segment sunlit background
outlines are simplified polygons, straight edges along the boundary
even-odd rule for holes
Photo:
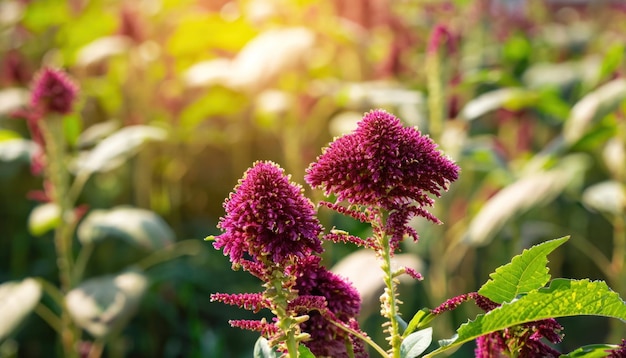
[[[208,301],[211,292],[260,292],[259,282],[243,272],[231,272],[230,263],[203,238],[216,233],[224,199],[254,160],[268,159],[277,162],[302,185],[305,169],[333,137],[350,131],[366,110],[382,107],[431,136],[462,169],[461,176],[433,209],[445,225],[416,221],[420,243],[405,242],[401,259],[420,269],[426,280],[401,285],[402,313],[409,318],[421,307],[433,307],[452,296],[477,290],[493,270],[532,244],[566,235],[573,238],[549,257],[552,277],[603,279],[625,298],[626,276],[623,266],[626,247],[626,78],[626,5],[620,1],[458,0],[454,1],[376,0],[136,0],[1,0],[0,5],[0,283],[40,276],[54,283],[58,276],[51,230],[33,230],[31,212],[39,203],[29,194],[42,188],[42,178],[30,173],[32,147],[26,123],[10,115],[28,103],[31,78],[44,64],[65,69],[80,86],[80,99],[74,114],[67,120],[68,148],[77,158],[124,127],[145,124],[166,131],[167,138],[140,137],[137,145],[118,140],[116,146],[132,145],[135,150],[123,151],[91,176],[78,202],[91,210],[129,205],[154,211],[173,229],[177,241],[193,239],[199,242],[193,255],[170,259],[147,270],[148,288],[129,324],[109,338],[105,353],[109,357],[250,357],[257,334],[229,327],[227,319],[251,318],[251,313]],[[0,356],[43,357],[59,351],[58,336],[35,312],[0,340]],[[350,264],[341,261],[338,270],[354,279],[364,295],[362,326],[376,341],[383,342],[377,303],[381,288],[376,271],[369,272],[373,258],[353,256]],[[120,272],[146,256],[146,251],[123,240],[104,240],[97,244],[85,270],[85,278]],[[583,344],[614,342],[626,335],[623,323],[599,318],[559,319],[565,328],[564,353]],[[450,338],[457,326],[479,312],[469,304],[435,326],[436,339]],[[323,209],[319,212],[326,229],[334,226],[367,236],[366,228]],[[357,249],[352,246],[327,245],[323,260],[331,267]],[[471,356],[473,344],[466,344],[455,356]],[[305,186],[306,194],[317,202],[323,196]],[[88,343],[92,336],[84,331],[83,340]]]

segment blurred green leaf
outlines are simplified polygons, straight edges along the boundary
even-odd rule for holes
[[[501,190],[488,200],[472,220],[463,239],[464,243],[475,246],[481,246],[489,243],[508,221],[532,208],[548,204],[557,196],[565,190],[568,185],[578,179],[583,171],[589,165],[585,156],[571,155],[561,159],[558,166],[549,170],[531,173],[519,179],[515,182]]]
[[[415,358],[421,355],[430,345],[432,341],[432,337],[433,331],[432,327],[431,327],[418,331],[412,333],[403,339],[400,349],[400,356],[403,358]]]
[[[93,278],[83,282],[77,287],[69,292],[66,297],[66,304],[70,315],[76,324],[87,331],[95,337],[103,337],[123,327],[134,313],[140,302],[142,297],[148,286],[148,280],[144,274],[136,271],[129,271],[115,276],[110,275]]]
[[[150,141],[161,141],[167,139],[167,133],[164,129],[156,127],[144,125],[136,125],[122,128],[110,136],[101,141],[98,145],[84,156],[80,158],[76,164],[78,172],[83,171],[88,173],[108,171],[118,167],[124,163],[131,157],[137,153],[144,144]]]
[[[30,163],[32,155],[35,153],[36,146],[32,141],[20,138],[9,138],[5,140],[0,140],[0,178],[10,178],[17,174],[24,164]],[[1,131],[7,136],[12,136],[10,131]]]
[[[615,215],[620,215],[626,211],[626,191],[622,183],[611,180],[595,184],[589,187],[583,192],[582,201],[586,206],[592,209],[606,214]]]
[[[474,320],[460,326],[457,332],[457,336],[449,340],[440,341],[441,348],[427,355],[430,356],[472,340],[480,336],[524,323],[546,319],[570,316],[587,315],[610,317],[626,321],[626,303],[602,281],[556,279],[551,282],[550,287],[534,290],[514,301],[507,303],[485,314],[481,314]]]
[[[267,339],[261,336],[257,340],[254,346],[253,357],[256,358],[276,358],[276,354],[273,349],[269,346],[269,343]]]
[[[28,222],[28,229],[31,234],[35,236],[41,236],[51,230],[55,229],[61,222],[61,211],[59,206],[52,202],[41,204],[34,208],[30,214]]]
[[[479,289],[478,293],[499,304],[511,301],[520,294],[528,292],[543,287],[550,279],[549,270],[547,266],[548,260],[546,256],[569,239],[569,237],[563,237],[563,238],[547,241],[525,250],[521,254],[514,257],[511,262],[503,266],[498,267],[495,272],[490,275],[490,279]]]
[[[219,116],[232,116],[242,111],[245,107],[247,99],[242,95],[236,92],[223,87],[215,87],[205,95],[186,107],[180,115],[180,126],[187,131],[195,131],[199,125],[205,121],[211,121],[212,117]]]
[[[619,43],[620,44],[615,44],[609,47],[605,53],[604,58],[601,65],[600,73],[600,77],[603,78],[608,77],[618,70],[622,63],[624,55],[625,48],[623,44]]]
[[[167,52],[179,61],[179,69],[187,68],[191,63],[206,59],[207,50],[212,50],[222,52],[235,52],[241,49],[249,40],[255,36],[256,32],[253,27],[242,19],[234,21],[226,21],[223,17],[218,14],[207,14],[198,13],[185,16],[178,21],[178,26],[173,32],[167,42],[166,47]]]
[[[40,0],[29,2],[22,20],[22,24],[28,29],[36,33],[40,33],[44,31],[52,28],[57,25],[61,25],[68,22],[70,19],[70,3],[66,1],[48,0]]]
[[[34,309],[39,302],[41,297],[42,291],[41,285],[33,278],[27,278],[21,281],[11,281],[0,284],[0,342],[2,342],[14,332],[22,322]]]
[[[469,121],[474,120],[490,112],[500,108],[505,108],[513,110],[517,110],[532,104],[536,101],[537,97],[535,93],[521,88],[503,88],[485,93],[468,102],[462,110],[460,116]]]
[[[80,224],[77,231],[78,238],[82,244],[87,244],[110,238],[115,238],[120,239],[149,250],[157,250],[168,246],[175,241],[175,234],[166,222],[159,216],[151,211],[143,209],[128,207],[116,207],[116,208],[105,210],[98,209],[91,212]]]
[[[618,108],[621,103],[626,99],[626,79],[619,78],[605,84],[588,94],[575,104],[565,125],[563,130],[563,134],[567,142],[572,144],[584,136],[592,124],[600,120]]]

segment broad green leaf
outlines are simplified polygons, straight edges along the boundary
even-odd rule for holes
[[[276,355],[273,349],[269,346],[269,342],[266,338],[261,336],[257,340],[254,347],[253,356],[255,358],[276,358]]]
[[[134,313],[148,285],[148,278],[141,272],[129,271],[115,276],[109,275],[93,278],[83,282],[77,287],[69,292],[66,297],[66,304],[70,315],[77,325],[84,329],[95,337],[103,337],[116,330],[122,328]]]
[[[432,341],[432,335],[433,331],[432,327],[430,327],[425,329],[415,332],[407,336],[402,342],[400,349],[400,354],[402,358],[413,358],[417,357],[425,351],[430,345]]]
[[[586,169],[589,164],[585,156],[573,154],[561,159],[556,167],[543,171],[535,171],[522,177],[515,182],[506,187],[489,199],[472,220],[463,239],[464,243],[474,246],[482,246],[489,243],[509,221],[532,208],[544,206],[549,203],[566,189],[571,183],[575,183],[580,177],[582,171]]]
[[[548,262],[547,255],[559,246],[569,239],[569,237],[564,237],[558,239],[547,241],[525,250],[521,254],[514,257],[511,262],[496,269],[496,271],[490,275],[491,279],[484,284],[479,290],[478,293],[497,303],[502,303],[511,301],[520,294],[532,291],[544,286],[550,279],[549,270],[546,266]]]
[[[57,227],[61,221],[61,211],[58,205],[52,202],[41,204],[33,209],[30,214],[28,221],[28,229],[31,234],[35,236],[40,236]]]
[[[607,351],[618,348],[618,345],[598,344],[589,345],[583,346],[567,354],[561,355],[560,358],[602,358],[607,356]]]
[[[31,312],[39,302],[41,297],[42,291],[41,285],[34,279],[27,278],[21,281],[11,281],[0,284],[0,342],[4,341],[5,338],[9,337],[20,324]]]
[[[602,316],[616,318],[626,322],[626,303],[602,281],[554,279],[549,287],[539,289],[531,292],[510,303],[505,303],[501,306],[485,314],[480,315],[474,320],[459,326],[456,337],[445,341],[440,341],[441,347],[426,356],[431,356],[475,339],[480,336],[532,321],[569,316],[587,315]]]
[[[563,129],[563,134],[567,143],[573,144],[578,140],[583,137],[591,125],[617,109],[622,102],[626,99],[626,79],[618,78],[605,84],[588,94],[574,105]]]
[[[585,190],[582,197],[582,201],[587,207],[600,212],[613,215],[619,215],[626,211],[626,189],[620,182],[609,180],[592,185]]]
[[[137,208],[123,206],[105,210],[98,209],[90,212],[86,219],[82,221],[77,230],[78,239],[84,244],[95,242],[109,238],[118,238],[149,250],[154,250],[163,248],[171,244],[175,239],[175,234],[166,222],[159,216],[153,212],[148,210]]]
[[[85,156],[80,159],[76,164],[79,171],[83,171],[88,173],[108,171],[119,166],[139,151],[144,144],[149,141],[161,141],[167,139],[167,132],[161,128],[144,125],[136,125],[123,128],[103,140],[92,150]]]

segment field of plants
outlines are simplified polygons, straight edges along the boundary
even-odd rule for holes
[[[0,5],[0,357],[274,357],[273,347],[290,357],[417,357],[421,354],[488,357],[481,349],[503,347],[499,357],[533,357],[532,344],[576,357],[626,356],[626,99],[626,6],[622,1],[511,0],[1,0]],[[526,302],[546,306],[488,327],[499,312],[521,312]],[[333,295],[355,291],[361,296],[348,316]],[[485,323],[471,333],[458,327],[470,320]],[[314,330],[322,327],[324,344],[316,345]],[[339,339],[339,352],[325,350]],[[558,291],[572,299],[561,304]]]

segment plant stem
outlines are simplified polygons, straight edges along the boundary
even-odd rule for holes
[[[65,166],[65,138],[63,128],[63,117],[53,116],[40,122],[40,127],[45,140],[46,166],[46,178],[52,187],[52,192],[48,193],[55,204],[59,207],[61,219],[55,231],[54,238],[62,296],[73,288],[72,275],[73,258],[72,253],[72,239],[76,221],[73,213],[71,200],[69,196],[69,186],[70,178]],[[77,353],[75,347],[78,335],[75,327],[68,312],[63,298],[61,305],[61,330],[60,335],[65,357],[75,357]]]
[[[387,352],[367,336],[362,334],[359,332],[349,327],[344,325],[339,322],[337,322],[330,320],[329,322],[341,329],[355,336],[363,341],[369,345],[373,348],[383,357],[388,357]]]
[[[394,358],[400,358],[400,347],[402,342],[402,338],[399,332],[399,324],[396,317],[398,316],[398,305],[400,302],[396,300],[396,281],[393,276],[391,268],[391,250],[389,237],[383,233],[380,239],[382,249],[381,256],[382,261],[381,268],[383,270],[385,287],[384,293],[381,297],[381,312],[388,320],[388,326],[386,330],[389,334],[387,338],[391,346],[391,353]]]

